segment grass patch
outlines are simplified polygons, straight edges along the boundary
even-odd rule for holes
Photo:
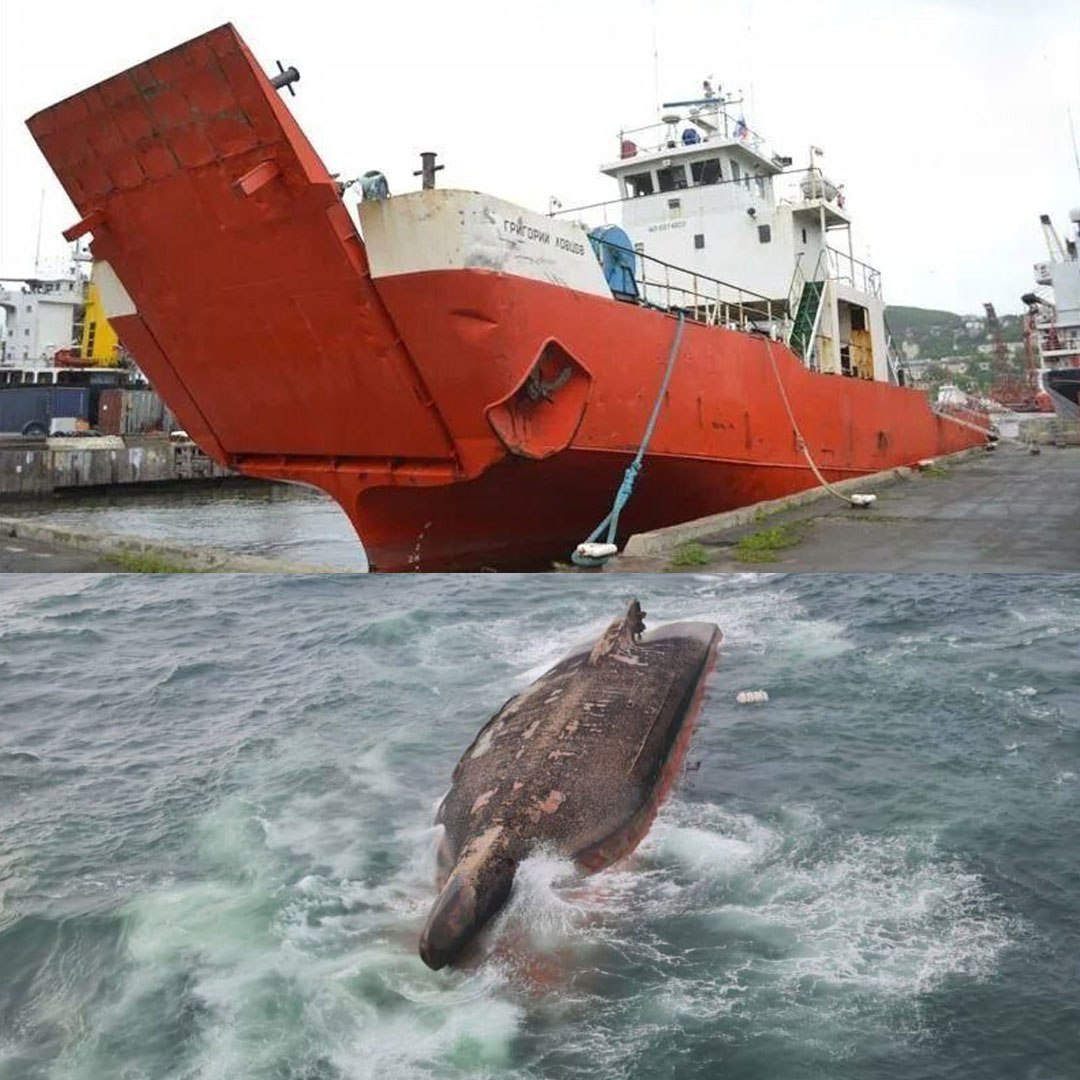
[[[674,552],[670,560],[670,568],[679,569],[706,566],[710,560],[710,552],[698,542],[691,542],[683,545]]]
[[[790,525],[780,525],[775,527],[747,535],[740,539],[735,549],[735,560],[746,563],[763,563],[776,561],[776,552],[797,545],[803,537]]]
[[[183,573],[192,572],[189,568],[175,561],[151,553],[122,550],[110,553],[107,557],[109,561],[117,566],[121,572],[136,573]]]

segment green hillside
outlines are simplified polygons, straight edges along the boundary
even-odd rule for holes
[[[886,322],[895,347],[899,350],[902,343],[918,346],[918,357],[924,361],[977,355],[978,346],[992,342],[986,328],[984,312],[962,315],[947,311],[896,305],[886,307]],[[1022,339],[1022,323],[1020,314],[999,314],[1003,338],[1006,343],[1019,343]]]
[[[958,329],[963,324],[963,317],[948,311],[896,305],[889,305],[886,309],[886,317],[894,335],[902,335],[907,332],[927,332],[940,328]]]
[[[984,312],[962,315],[947,311],[904,306],[888,306],[885,315],[888,332],[909,384],[925,388],[935,393],[942,384],[952,383],[970,392],[987,392],[998,374],[1019,373],[1023,370],[1022,340],[1023,334],[1022,316],[1013,314],[999,314],[1002,337],[1010,354],[1003,372],[995,356],[995,342],[987,327]]]

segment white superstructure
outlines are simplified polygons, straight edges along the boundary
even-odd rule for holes
[[[782,320],[787,341],[816,370],[866,378],[890,380],[880,274],[854,256],[843,187],[826,178],[819,165],[820,148],[810,147],[808,167],[793,171],[791,158],[772,153],[761,136],[727,110],[738,103],[719,97],[706,82],[703,98],[666,104],[660,124],[620,133],[620,157],[600,169],[619,183],[623,227],[642,262],[642,299],[671,306],[670,292],[701,292],[698,282],[688,283],[688,276],[724,282],[770,302],[769,312]]]
[[[13,287],[0,289],[0,308],[4,317],[0,341],[0,362],[8,365],[51,361],[57,351],[78,343],[82,330],[82,317],[85,301],[85,280],[76,277],[47,280],[31,279],[8,283]]]
[[[1035,284],[1042,288],[1034,294],[1036,302],[1028,302],[1034,319],[1042,366],[1048,368],[1080,365],[1080,261],[1077,244],[1080,239],[1080,207],[1070,211],[1070,226],[1074,236],[1067,236],[1063,244],[1047,215],[1042,215],[1040,219],[1048,249],[1049,260],[1034,265]],[[1046,292],[1046,286],[1052,290],[1051,295]],[[1029,301],[1029,293],[1023,300]]]

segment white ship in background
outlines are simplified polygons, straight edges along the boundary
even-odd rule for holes
[[[1025,339],[1038,361],[1042,386],[1050,396],[1059,416],[1080,420],[1080,265],[1077,242],[1080,237],[1080,208],[1075,208],[1069,213],[1070,233],[1062,242],[1048,215],[1041,215],[1040,219],[1050,259],[1034,265],[1036,290],[1021,297],[1025,305]]]

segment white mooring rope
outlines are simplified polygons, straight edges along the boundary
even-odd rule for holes
[[[796,438],[796,444],[803,454],[820,485],[833,496],[853,506],[863,508],[872,505],[876,500],[876,494],[855,494],[849,497],[840,492],[827,481],[816,464],[796,420],[771,347],[771,340],[765,339],[766,347],[781,396]]]

